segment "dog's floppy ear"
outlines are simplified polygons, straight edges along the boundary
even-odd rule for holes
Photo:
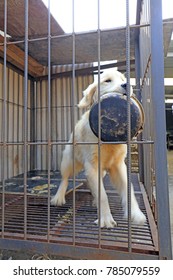
[[[97,84],[95,82],[93,83],[90,85],[89,85],[87,89],[83,91],[84,96],[81,100],[78,105],[79,108],[85,108],[91,105],[92,105],[92,104],[94,100],[93,101],[94,92],[95,94]]]

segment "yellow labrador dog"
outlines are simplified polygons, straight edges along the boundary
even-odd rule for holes
[[[119,193],[121,197],[124,211],[124,215],[127,219],[128,212],[127,193],[127,171],[125,161],[127,150],[126,144],[102,144],[100,151],[100,166],[101,170],[100,172],[101,176],[100,181],[100,190],[101,216],[100,221],[101,227],[111,228],[116,226],[116,222],[112,216],[110,209],[106,192],[103,183],[103,178],[106,172],[108,172],[112,183]],[[89,145],[76,145],[75,150],[75,170],[76,174],[83,169],[84,169],[92,195],[98,208],[98,186],[99,182],[98,175],[98,149],[97,145]],[[51,201],[51,205],[61,205],[65,204],[65,195],[68,184],[68,178],[73,175],[73,149],[72,145],[66,145],[63,155],[61,166],[61,170],[62,180],[59,188],[56,194]],[[100,96],[109,92],[117,92],[120,94],[125,94],[126,90],[126,80],[123,74],[114,69],[106,69],[100,76]],[[74,136],[75,142],[98,142],[97,138],[92,131],[89,124],[89,110],[84,113],[82,117],[75,126]],[[92,103],[98,99],[98,82],[94,82],[84,91],[84,95],[78,105],[79,108],[86,108],[93,104]],[[144,224],[146,220],[145,216],[140,210],[134,194],[133,186],[131,186],[131,214],[132,222],[140,225]],[[72,133],[69,142],[72,143],[73,137]],[[98,219],[94,222],[98,224]]]

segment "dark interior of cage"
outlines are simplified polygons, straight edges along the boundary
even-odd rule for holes
[[[9,0],[8,13],[8,31],[11,37],[6,39],[9,44],[6,50],[7,67],[6,76],[6,102],[4,101],[3,86],[1,90],[0,108],[2,116],[0,123],[1,139],[1,171],[0,199],[5,207],[0,207],[1,211],[0,221],[3,226],[3,237],[22,239],[27,236],[27,240],[49,241],[64,244],[74,244],[80,246],[128,250],[128,233],[129,225],[123,214],[120,197],[112,187],[108,175],[104,179],[104,184],[107,192],[112,214],[117,222],[117,227],[110,229],[104,228],[100,230],[94,222],[97,217],[97,211],[87,184],[84,172],[82,172],[74,178],[70,178],[66,198],[66,204],[60,207],[51,206],[49,197],[54,195],[61,181],[60,166],[63,150],[77,121],[81,117],[82,113],[77,107],[78,102],[82,96],[82,91],[94,80],[94,74],[98,72],[98,67],[93,66],[95,61],[112,61],[109,65],[105,64],[101,66],[101,70],[113,66],[122,72],[126,72],[126,28],[117,28],[110,30],[103,30],[99,35],[97,31],[75,34],[75,51],[74,47],[74,35],[65,33],[51,15],[51,46],[48,54],[48,48],[50,37],[44,35],[48,34],[47,17],[47,11],[40,1],[29,6],[29,16],[28,43],[28,87],[26,93],[26,81],[23,76],[23,72],[25,64],[25,45],[24,6],[14,7]],[[132,224],[132,250],[139,252],[158,254],[158,245],[156,225],[144,186],[140,181],[140,177],[138,173],[138,148],[135,144],[132,156],[132,172],[131,179],[134,186],[136,196],[140,207],[147,217],[147,222],[142,226],[136,226]],[[133,76],[135,69],[135,41],[138,28],[130,28],[130,69]],[[164,22],[164,43],[166,52],[173,26]],[[4,54],[2,45],[0,50],[1,64],[1,80],[5,79],[3,73]],[[0,24],[2,28],[4,23],[2,11],[4,11],[3,1],[0,1]],[[0,34],[0,43],[5,41]],[[47,66],[51,61],[51,72]],[[98,42],[100,42],[100,54],[98,58],[99,51]],[[18,21],[15,29],[14,27],[17,17]],[[27,97],[27,106],[24,104]]]

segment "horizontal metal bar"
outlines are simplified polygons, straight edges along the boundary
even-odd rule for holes
[[[88,73],[92,74],[94,71],[98,71],[98,66],[94,66],[90,67],[86,67],[78,69],[75,69],[75,76],[90,74]],[[117,67],[125,66],[126,62],[127,61],[118,61],[120,62],[106,64],[104,65],[100,65],[100,69],[102,70],[110,68]],[[51,77],[52,80],[57,78],[64,77],[72,76],[72,70],[68,71],[66,71],[58,73],[52,74]],[[42,76],[40,76],[35,78],[35,81],[47,80],[48,76],[46,75]],[[131,60],[131,64],[132,66],[135,62],[135,60]]]
[[[72,33],[64,33],[66,34],[56,35],[50,35],[50,37],[51,39],[64,38],[72,37]],[[28,42],[35,42],[45,40],[49,39],[48,38],[48,36],[40,37],[37,36],[37,38],[28,38]],[[114,30],[125,30],[126,27],[116,27],[118,28],[101,29],[100,27],[100,31],[102,32],[106,32]],[[135,24],[130,26],[130,29],[139,28],[150,26],[150,24]],[[98,31],[94,30],[93,31],[79,32],[75,32],[75,35],[84,35],[95,33]],[[18,40],[16,41],[11,41],[7,42],[7,45],[11,45],[24,43],[24,40]],[[0,45],[1,46],[3,46],[5,44],[1,42]],[[171,21],[167,23],[172,23],[172,21]]]
[[[104,259],[109,260],[113,259],[122,260],[130,259],[139,260],[147,259],[145,260],[158,260],[159,258],[158,254],[147,254],[137,253],[131,252],[130,254],[128,253],[116,250],[101,249],[85,247],[81,246],[63,245],[62,244],[38,242],[34,241],[15,240],[9,239],[0,239],[0,248],[2,249],[13,250],[24,250],[34,254],[35,253],[44,254],[58,255],[74,259],[94,259],[99,260]]]
[[[55,35],[51,35],[50,37],[51,39],[64,38],[72,37],[72,33],[65,33],[67,34]],[[151,25],[148,23],[146,24],[138,24],[132,25],[131,24],[130,29],[135,29],[148,27]],[[48,36],[43,36],[45,37],[30,38],[29,37],[28,42],[35,42],[39,41],[48,40]],[[125,30],[126,27],[117,27],[119,28],[107,29],[100,29],[101,32],[106,32],[116,30]],[[11,45],[22,44],[24,43],[24,40],[19,40],[15,41],[11,41],[7,42],[7,45]],[[98,32],[96,30],[92,31],[80,32],[74,33],[79,36],[80,35],[85,35],[94,33]],[[173,22],[172,20],[167,20],[169,21],[163,21],[163,25],[166,24],[172,24]],[[2,46],[5,44],[1,42],[0,41],[0,46]]]
[[[44,141],[39,141],[35,142],[27,142],[28,147],[30,145],[35,145],[33,146],[46,145],[73,145],[73,143],[72,142],[64,141],[54,141],[50,142]],[[24,142],[4,142],[6,143],[0,142],[0,146],[10,146],[17,145],[15,146],[24,145]],[[100,142],[100,145],[112,145],[127,144],[127,142],[125,141],[117,141],[115,142]],[[142,140],[138,141],[133,141],[132,140],[131,145],[136,144],[154,144],[154,141],[150,140]],[[98,145],[98,142],[77,142],[76,141],[75,146],[80,145]]]

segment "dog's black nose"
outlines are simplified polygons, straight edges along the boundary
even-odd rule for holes
[[[120,85],[122,86],[121,87],[126,90],[127,84],[125,83]]]

